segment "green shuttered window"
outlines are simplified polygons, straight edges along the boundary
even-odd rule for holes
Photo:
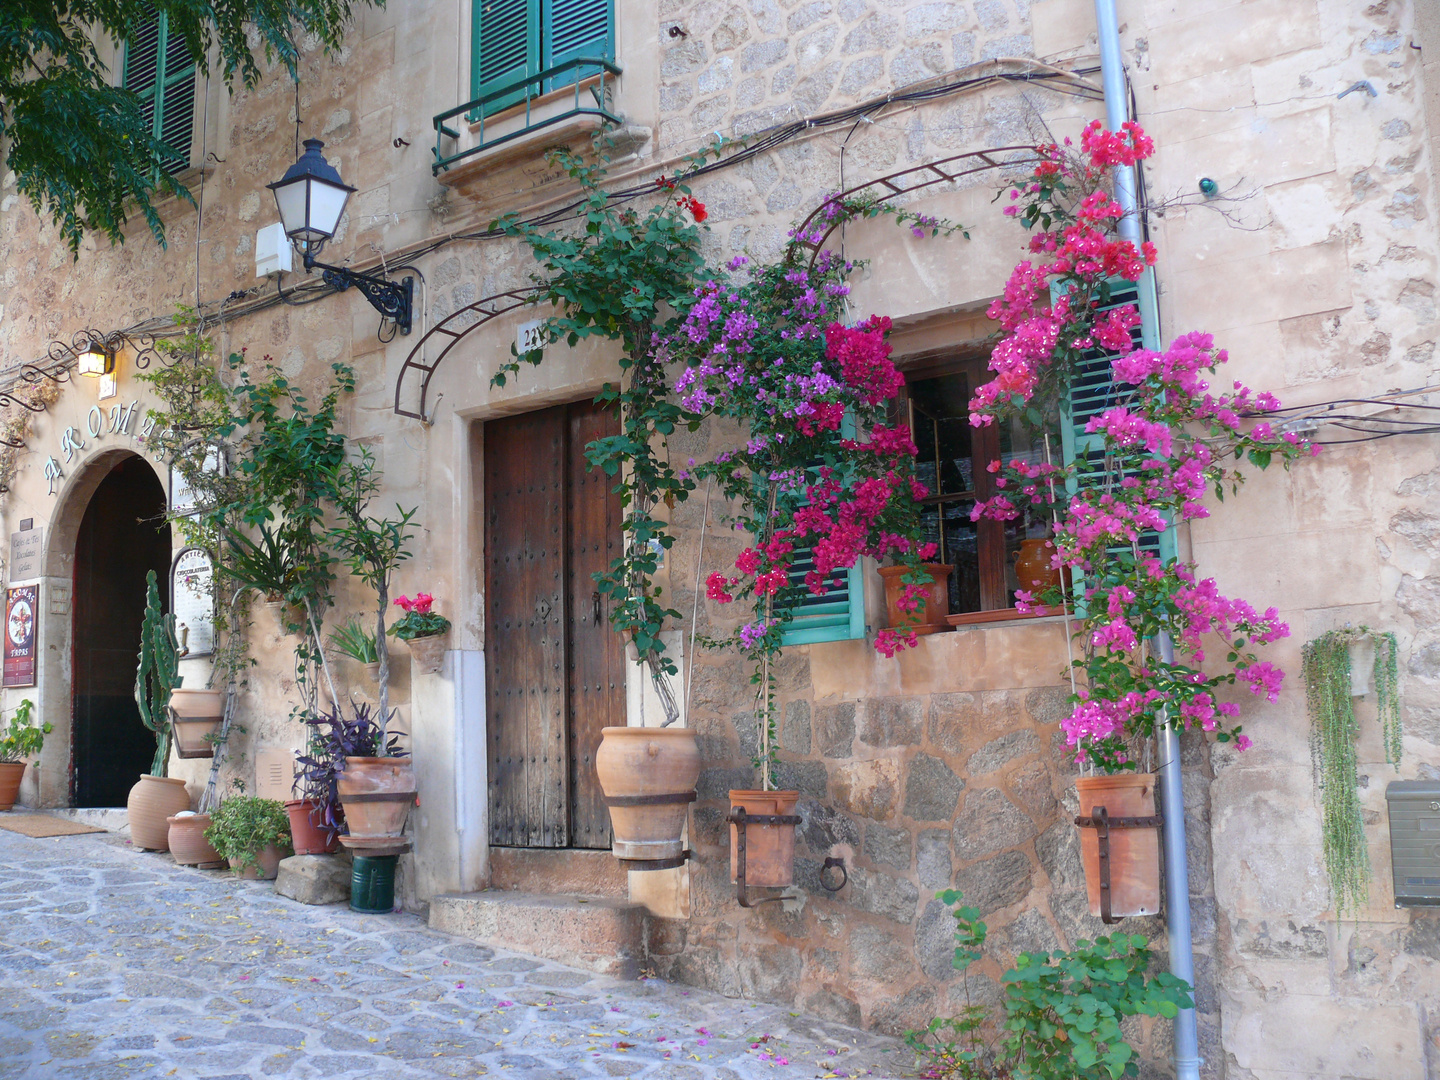
[[[183,39],[169,35],[167,18],[162,12],[126,42],[122,86],[141,97],[143,112],[150,124],[152,134],[168,148],[164,168],[168,173],[175,173],[189,167],[194,124],[196,68]]]
[[[614,17],[612,0],[475,0],[472,30],[471,98],[480,98],[570,60],[581,57],[614,60]],[[512,93],[485,104],[480,112],[489,115],[526,98],[524,85]],[[547,81],[541,92],[573,83],[581,74],[573,70]]]
[[[1085,428],[1091,418],[1121,403],[1125,392],[1113,382],[1111,365],[1117,354],[1097,348],[1087,353],[1078,370],[1073,374],[1069,397],[1062,411],[1061,436],[1065,464],[1079,460],[1083,475],[1092,476],[1106,471],[1103,435],[1087,433]],[[1150,532],[1141,535],[1140,548],[1166,561],[1176,556],[1175,530],[1171,528],[1162,533]],[[1117,279],[1111,283],[1109,302],[1101,306],[1101,312],[1128,304],[1138,305],[1141,300],[1137,283]],[[1131,331],[1137,348],[1141,343],[1139,326]]]

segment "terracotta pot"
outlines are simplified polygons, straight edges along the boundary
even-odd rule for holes
[[[385,757],[345,757],[345,770],[338,774],[339,797],[345,812],[349,834],[357,838],[402,837],[409,809],[414,804],[416,793],[413,762],[411,758]]]
[[[679,859],[684,851],[683,835],[700,769],[700,754],[693,731],[684,728],[632,727],[603,727],[602,740],[596,754],[595,769],[608,804],[613,834],[612,851],[616,858],[646,860]],[[619,805],[615,802],[655,796],[670,796],[664,801],[634,805]]]
[[[131,789],[127,801],[127,812],[133,846],[146,850],[167,851],[169,828],[168,818],[182,810],[190,810],[190,799],[183,779],[151,776],[141,775],[138,783]]]
[[[26,762],[0,762],[0,811],[11,811],[18,796],[18,791],[24,775],[26,767]]]
[[[920,613],[920,625],[914,627],[916,634],[928,634],[950,629],[944,618],[949,612],[948,578],[954,567],[948,565],[923,564],[923,568],[931,574],[931,583],[925,595]],[[904,585],[902,578],[908,569],[902,566],[878,568],[884,584],[889,626],[900,627],[909,615],[898,607]]]
[[[439,674],[442,669],[448,641],[448,633],[436,635],[428,635],[411,639],[407,642],[412,656],[412,670],[421,674]]]
[[[290,850],[271,844],[262,849],[255,855],[259,866],[247,866],[237,871],[239,877],[245,880],[274,880],[278,874],[279,862],[290,854]]]
[[[1061,571],[1051,563],[1056,551],[1053,541],[1043,538],[1031,538],[1022,540],[1015,564],[1015,570],[1019,588],[1036,595],[1057,586],[1061,581]]]
[[[309,799],[286,801],[285,806],[290,822],[294,854],[331,854],[339,848],[339,837],[324,826],[316,823],[315,814],[319,804]]]
[[[368,663],[364,665],[367,676],[371,682],[378,683],[380,665],[378,659],[377,661]]]
[[[224,859],[203,836],[212,823],[210,814],[181,815],[168,817],[168,841],[169,849],[176,863],[208,869],[224,868],[227,864]]]
[[[223,719],[225,694],[221,690],[176,688],[172,690],[169,704],[173,714],[173,727],[177,756],[183,759],[198,758],[213,758],[215,745],[204,737],[218,734]]]
[[[1158,914],[1160,907],[1159,828],[1113,829],[1109,830],[1111,905],[1112,916],[1123,917]],[[1104,806],[1109,817],[1147,817],[1155,815],[1155,776],[1151,774],[1118,774],[1077,778],[1076,783],[1080,816],[1089,818],[1097,807]],[[1101,916],[1098,832],[1093,828],[1079,828],[1091,915]]]
[[[793,825],[764,825],[746,824],[746,885],[778,887],[792,885],[795,841]],[[731,790],[729,794],[732,809],[743,806],[747,814],[792,815],[798,798],[798,791]],[[731,851],[731,879],[736,881],[738,870],[737,838],[739,827],[732,823],[730,827]]]

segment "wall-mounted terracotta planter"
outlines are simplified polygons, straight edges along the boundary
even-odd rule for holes
[[[793,884],[795,836],[793,824],[746,824],[746,884],[756,886],[781,887]],[[732,810],[742,806],[748,815],[792,815],[799,795],[797,791],[730,790],[729,795]],[[738,826],[732,823],[730,827],[731,849],[731,879],[736,881]]]
[[[323,826],[316,823],[318,804],[309,799],[287,801],[284,805],[290,820],[292,839],[295,855],[333,853],[339,849],[339,837]]]
[[[685,728],[631,727],[605,727],[596,756],[596,770],[609,810],[613,835],[612,852],[618,859],[656,861],[680,859],[684,852],[684,831],[700,770],[700,754],[693,732]]]
[[[177,688],[171,692],[170,707],[173,713],[173,727],[177,756],[183,759],[200,758],[213,758],[215,745],[207,739],[207,735],[217,735],[222,724],[224,708],[224,691]]]
[[[393,757],[346,757],[344,770],[337,777],[340,801],[344,810],[350,836],[358,839],[402,837],[409,809],[415,802],[416,788],[412,759]]]
[[[1113,828],[1109,830],[1109,874],[1111,890],[1111,915],[1117,918],[1157,914],[1160,909],[1159,827],[1148,828]],[[1080,817],[1091,817],[1097,807],[1103,806],[1110,818],[1156,816],[1155,776],[1151,774],[1118,774],[1077,778],[1076,783]],[[1102,914],[1098,832],[1094,827],[1078,827],[1091,915],[1098,917]]]
[[[127,801],[127,814],[133,846],[146,850],[165,851],[169,849],[169,817],[191,807],[184,779],[152,776],[147,774],[141,776],[138,783],[131,789]]]
[[[9,811],[13,808],[26,767],[26,762],[0,762],[0,811]]]
[[[212,823],[210,814],[184,814],[167,818],[169,851],[177,864],[196,866],[203,869],[220,869],[227,865],[226,861],[203,836]]]
[[[438,674],[442,671],[448,640],[448,633],[418,637],[406,641],[412,656],[412,671],[421,674]]]
[[[922,635],[950,629],[945,617],[949,614],[948,578],[954,567],[940,564],[923,564],[923,569],[930,573],[931,579],[920,610],[920,624],[914,628],[916,633]],[[899,627],[910,617],[909,613],[902,611],[898,605],[904,588],[903,576],[908,568],[901,566],[879,567],[885,590],[889,627]]]

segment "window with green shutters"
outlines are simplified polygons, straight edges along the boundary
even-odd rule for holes
[[[175,173],[189,167],[194,124],[196,68],[183,39],[169,36],[167,17],[161,12],[129,40],[125,47],[122,86],[140,96],[143,112],[150,124],[152,134],[169,148],[164,167],[166,172]]]
[[[487,116],[526,98],[526,81],[549,69],[578,58],[614,59],[614,17],[612,0],[475,0],[473,9],[471,91],[472,100],[513,86],[515,90],[485,104],[479,112]],[[530,89],[543,92],[570,84],[588,74],[582,69],[573,69],[546,80],[544,86]]]
[[[805,546],[794,551],[788,575],[788,585],[802,590],[802,598],[790,611],[793,619],[782,633],[782,646],[864,638],[865,634],[863,575],[859,564],[848,569],[835,571],[828,580],[826,593],[818,595],[810,593],[805,583],[805,576],[814,569],[813,550]],[[854,417],[848,414],[842,420],[841,433],[849,439],[857,437]],[[812,469],[814,483],[820,478]]]
[[[1088,352],[1072,378],[1069,396],[1062,409],[1061,438],[1065,463],[1080,462],[1080,470],[1083,476],[1102,476],[1106,469],[1103,435],[1087,433],[1085,428],[1091,418],[1123,403],[1125,388],[1115,386],[1111,365],[1117,354],[1097,348]],[[1175,530],[1171,527],[1162,533],[1150,532],[1141,535],[1140,548],[1165,561],[1176,556]],[[1108,302],[1099,307],[1101,312],[1128,304],[1140,305],[1140,285],[1117,278],[1111,284]],[[1141,344],[1139,326],[1132,330],[1132,337],[1137,347]]]

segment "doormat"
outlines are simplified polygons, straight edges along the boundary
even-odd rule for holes
[[[31,837],[40,838],[105,832],[106,830],[66,818],[36,813],[19,814],[0,814],[0,829]]]

